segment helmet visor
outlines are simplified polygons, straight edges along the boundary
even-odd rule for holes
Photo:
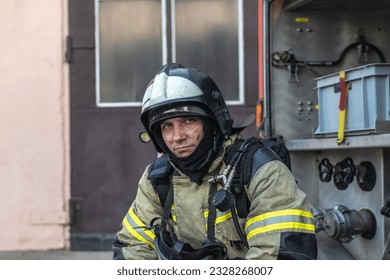
[[[153,125],[157,123],[170,118],[174,118],[176,117],[192,115],[197,116],[208,116],[208,115],[204,109],[194,106],[179,106],[181,107],[177,107],[166,109],[154,110],[151,112],[152,116],[150,118],[150,127],[155,126]]]

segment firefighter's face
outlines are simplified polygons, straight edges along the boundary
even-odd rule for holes
[[[162,122],[160,125],[162,137],[169,150],[177,157],[186,157],[192,154],[199,144],[202,139],[204,135],[204,125],[201,119],[196,117],[181,117],[168,119]]]

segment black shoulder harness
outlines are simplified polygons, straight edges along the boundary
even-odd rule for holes
[[[173,172],[174,168],[169,161],[168,155],[162,155],[156,159],[149,169],[149,173],[147,178],[151,181],[153,186],[159,197],[160,202],[163,208],[165,204],[171,183],[171,176]]]
[[[280,160],[280,158],[274,151],[264,144],[262,140],[252,137],[249,140],[254,142],[245,153],[241,161],[233,178],[231,188],[231,192],[235,195],[237,212],[239,217],[246,218],[249,212],[250,202],[246,194],[245,188],[248,186],[253,176],[257,170],[267,163],[274,160]],[[226,162],[229,163],[231,159],[238,150],[243,142],[248,140],[241,139],[237,139],[230,148],[225,157]]]

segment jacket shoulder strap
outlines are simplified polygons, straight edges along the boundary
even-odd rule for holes
[[[260,167],[269,162],[275,160],[280,160],[286,164],[290,169],[290,160],[288,150],[282,143],[270,140],[268,141],[261,140],[255,137],[253,137],[247,140],[239,139],[235,141],[225,157],[226,162],[230,162],[231,159],[241,146],[244,141],[251,141],[252,144],[249,147],[245,152],[243,158],[238,166],[232,182],[231,189],[236,198],[236,206],[239,217],[244,218],[248,216],[250,203],[246,195],[245,188],[250,182],[253,176]],[[279,155],[283,155],[283,158]]]
[[[151,181],[154,189],[157,193],[162,207],[164,207],[166,202],[169,189],[171,185],[171,175],[173,172],[173,167],[169,161],[168,155],[162,155],[155,160],[151,165],[149,169],[149,173],[147,178]]]
[[[249,180],[250,176],[250,169],[245,171],[245,166],[250,162],[253,155],[256,150],[262,147],[261,141],[253,136],[250,140],[254,142],[249,149],[245,151],[242,159],[238,165],[237,169],[232,181],[231,190],[235,197],[236,201],[236,207],[238,216],[242,218],[246,218],[248,214],[249,210],[250,203],[246,194],[245,190],[245,186]],[[240,148],[244,142],[249,140],[240,139],[236,139],[236,140],[228,151],[225,156],[225,160],[228,164],[237,152],[238,153]],[[244,162],[246,163],[244,166]]]

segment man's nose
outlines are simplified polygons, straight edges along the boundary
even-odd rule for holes
[[[178,141],[184,139],[185,137],[184,129],[179,125],[175,125],[173,131],[173,139],[174,141]]]

